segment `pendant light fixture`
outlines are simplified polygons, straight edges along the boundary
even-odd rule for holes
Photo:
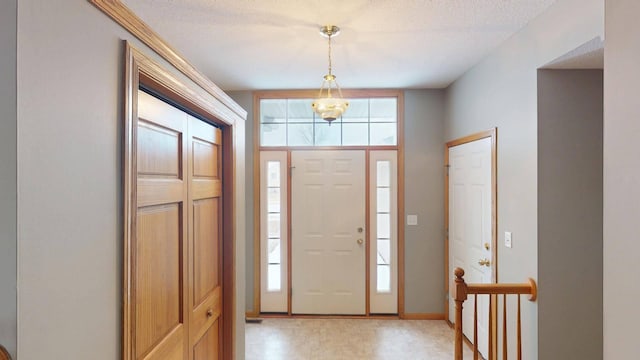
[[[330,123],[341,116],[350,104],[342,96],[341,90],[336,80],[336,76],[332,74],[331,43],[331,39],[339,34],[340,30],[337,26],[327,25],[320,28],[320,34],[328,38],[328,74],[324,76],[319,92],[318,96],[312,104],[312,110],[324,120]],[[332,88],[337,90],[337,97],[334,97],[335,93],[332,93]]]

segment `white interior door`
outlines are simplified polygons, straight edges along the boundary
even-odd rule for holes
[[[291,156],[292,174],[291,178],[292,190],[292,312],[296,314],[365,314],[365,221],[365,151],[342,150],[340,151],[292,151]]]
[[[491,257],[492,231],[492,185],[491,176],[492,172],[491,137],[478,140],[449,148],[449,265],[449,273],[452,278],[453,269],[459,267],[465,270],[465,281],[469,283],[492,283]],[[478,300],[478,347],[483,356],[488,357],[488,306],[489,300],[487,296],[481,296]],[[473,339],[473,320],[474,298],[470,297],[464,304],[463,317],[463,331],[468,339]],[[449,298],[449,319],[455,320],[455,306],[452,293]]]

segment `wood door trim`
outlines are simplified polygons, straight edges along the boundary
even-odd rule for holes
[[[261,312],[261,254],[260,239],[261,223],[260,216],[261,196],[260,192],[261,174],[261,166],[259,146],[260,139],[259,128],[259,110],[260,98],[254,96],[253,113],[253,176],[253,212],[254,234],[253,252],[254,256],[253,261],[254,266],[253,291],[253,310],[252,317],[258,316]]]
[[[397,208],[398,214],[397,228],[398,254],[397,258],[398,264],[398,278],[397,282],[398,292],[398,314],[401,318],[405,318],[405,227],[405,155],[405,148],[404,143],[405,139],[404,128],[404,94],[402,91],[398,97],[398,149],[397,178]]]
[[[236,117],[246,119],[248,113],[226,94],[216,85],[197,69],[183,56],[163,39],[148,25],[141,19],[130,9],[119,0],[87,0],[90,2],[150,48],[221,103],[223,109],[227,116],[219,116],[222,121],[226,122],[228,118]]]
[[[365,230],[363,235],[365,240],[365,315],[369,316],[370,312],[371,294],[370,295],[371,286],[370,282],[371,276],[370,266],[371,260],[371,240],[370,236],[371,232],[370,227],[371,222],[370,215],[371,198],[370,193],[370,151],[364,151],[365,159],[365,190],[364,188],[365,196],[365,223],[364,228]]]
[[[236,358],[235,350],[236,344],[235,332],[236,328],[236,284],[235,280],[236,270],[236,216],[235,212],[236,206],[236,172],[235,149],[240,142],[237,138],[242,135],[237,132],[235,126],[222,128],[222,179],[223,183],[222,206],[222,277],[223,281],[222,288],[222,314],[221,318],[222,338],[220,345],[222,349],[222,360],[232,360]]]
[[[449,294],[449,284],[452,274],[449,274],[449,181],[449,174],[446,169],[450,166],[449,161],[449,148],[486,138],[491,138],[491,156],[492,166],[491,170],[492,204],[492,243],[491,247],[492,251],[492,260],[491,264],[492,272],[492,282],[496,284],[498,280],[497,225],[498,227],[497,212],[497,201],[498,197],[497,178],[497,127],[487,130],[449,141],[445,144],[444,159],[445,172],[444,191],[445,202],[444,205],[444,226],[445,232],[444,241],[445,255],[444,253],[445,275],[445,294]],[[449,315],[449,297],[445,298],[445,312],[446,320],[450,322]]]
[[[289,98],[293,99],[308,98],[316,98],[318,94],[318,89],[304,89],[300,90],[270,90],[254,91],[254,98],[263,99],[280,99]],[[402,90],[398,89],[342,89],[342,95],[346,98],[365,98],[388,97],[397,97],[402,96]]]
[[[253,310],[244,312],[247,318],[256,318],[261,316],[260,305],[260,260],[260,151],[288,151],[289,157],[291,152],[295,150],[365,150],[368,159],[369,151],[380,150],[397,150],[398,157],[397,166],[398,239],[398,316],[403,319],[405,308],[405,224],[404,220],[405,208],[404,190],[405,186],[404,157],[404,91],[395,89],[342,89],[344,97],[358,98],[397,97],[397,137],[398,141],[396,146],[341,146],[319,147],[291,147],[287,146],[275,147],[261,147],[260,142],[260,99],[296,98],[313,98],[317,96],[317,90],[273,90],[257,91],[253,93],[253,167],[254,173],[253,188],[254,192],[253,201],[254,235],[253,249],[254,253],[253,260],[254,273],[253,290]],[[289,261],[288,275],[289,282],[288,293],[288,309],[287,316],[292,316],[291,311],[291,262],[289,253]],[[291,220],[289,217],[289,232],[288,241],[291,241]],[[367,305],[369,302],[369,291],[367,291]],[[371,274],[367,273],[367,285]],[[288,199],[290,208],[290,193],[289,189]],[[367,308],[366,316],[371,316]],[[289,188],[291,183],[289,178]],[[291,248],[289,243],[289,252]]]
[[[382,151],[387,150],[398,150],[399,146],[391,146],[376,145],[372,146],[282,146],[264,147],[260,146],[259,149],[261,151],[301,151],[308,150],[306,151],[327,150],[378,150]]]
[[[293,315],[292,308],[292,151],[288,150],[287,153],[286,178],[287,176],[287,193],[286,197],[287,205],[287,281],[287,313],[289,316]]]
[[[126,41],[122,41],[125,48],[125,99],[124,103],[123,202],[124,225],[123,244],[123,310],[122,353],[125,360],[132,359],[133,339],[130,332],[133,322],[132,283],[134,276],[131,260],[136,223],[137,195],[137,160],[136,141],[137,137],[135,125],[137,118],[137,92],[141,84],[152,89],[164,97],[181,105],[206,119],[211,123],[221,128],[223,140],[222,159],[223,192],[222,196],[223,208],[223,223],[223,251],[222,255],[223,269],[223,311],[222,316],[223,348],[223,359],[229,360],[234,357],[235,341],[235,267],[235,154],[234,150],[238,143],[235,125],[238,120],[245,120],[236,115],[221,110],[225,105],[213,99],[201,89],[189,84],[185,84]]]

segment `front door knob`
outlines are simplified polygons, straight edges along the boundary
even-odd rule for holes
[[[357,239],[357,243],[360,245],[364,244],[363,243],[363,239],[362,238],[358,238],[360,239]]]
[[[482,266],[486,266],[489,267],[491,263],[492,262],[488,259],[485,258],[480,260],[479,259],[478,264]]]

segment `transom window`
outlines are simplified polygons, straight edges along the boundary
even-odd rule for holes
[[[265,147],[330,146],[396,146],[398,128],[397,124],[398,104],[396,97],[376,97],[374,98],[365,98],[349,99],[349,107],[343,116],[330,124],[317,116],[312,110],[311,104],[314,99],[260,99],[260,146]]]

